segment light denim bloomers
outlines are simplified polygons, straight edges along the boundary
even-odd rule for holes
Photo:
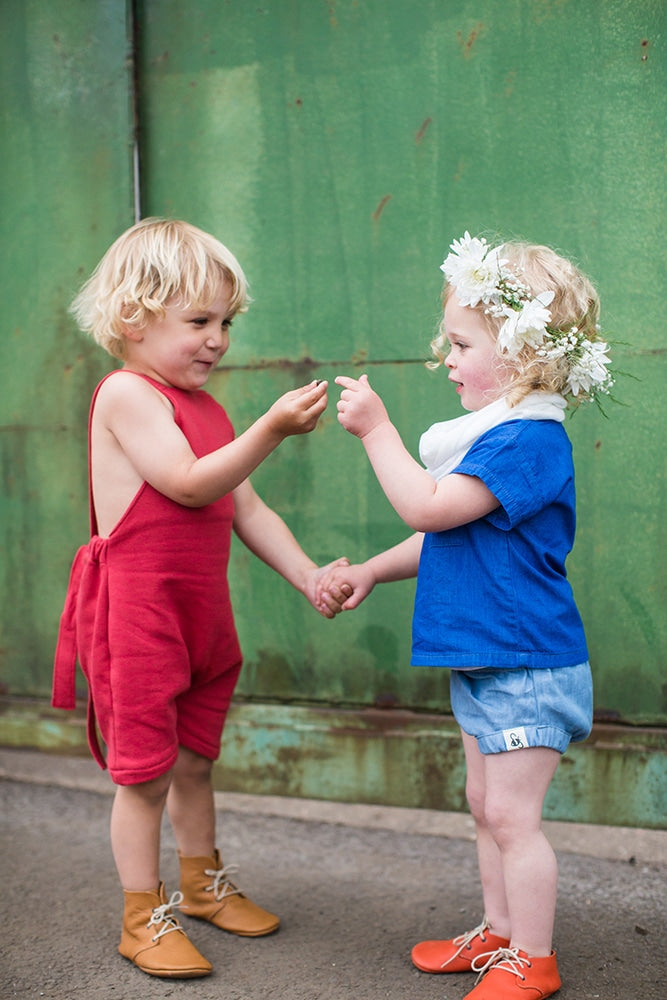
[[[477,739],[478,746],[483,755],[537,746],[548,747],[564,754],[570,742],[585,740],[591,731],[593,706],[592,680],[589,663],[585,662],[575,666],[554,668],[535,668],[451,670],[450,693],[452,710],[461,729]]]

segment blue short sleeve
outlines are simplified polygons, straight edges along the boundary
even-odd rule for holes
[[[538,421],[519,420],[506,422],[481,435],[452,473],[474,476],[480,479],[499,501],[502,506],[488,515],[489,522],[504,530],[509,530],[559,499],[566,493],[574,490],[571,444],[562,425],[554,421]]]

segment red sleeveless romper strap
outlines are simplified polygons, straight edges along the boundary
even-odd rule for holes
[[[174,766],[180,744],[214,761],[218,756],[223,725],[242,662],[231,606],[227,575],[234,508],[231,494],[200,509],[176,504],[144,482],[108,538],[98,537],[89,475],[92,538],[75,555],[56,648],[52,703],[57,708],[75,707],[75,668],[77,655],[89,687],[88,736],[92,754],[118,784],[133,784],[156,778]],[[223,408],[205,391],[188,392],[163,385],[141,375],[172,402],[175,419],[198,458],[232,441],[234,430]],[[96,735],[96,722],[106,747],[106,762]],[[99,388],[91,403],[91,418]]]

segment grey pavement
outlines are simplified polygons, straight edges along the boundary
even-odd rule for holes
[[[216,793],[220,846],[226,862],[240,863],[239,885],[254,899],[283,918],[280,932],[263,939],[240,939],[183,916],[181,920],[195,943],[214,965],[213,975],[202,980],[168,981],[146,976],[117,954],[122,903],[108,840],[111,782],[89,759],[0,749],[0,872],[4,910],[0,956],[0,997],[56,1000],[152,1000],[156,998],[214,1000],[461,1000],[473,985],[472,975],[429,976],[414,969],[409,960],[410,945],[423,938],[451,936],[475,925],[481,916],[471,820],[460,814]],[[556,1000],[664,1000],[667,996],[666,901],[667,832],[549,823],[546,828],[559,858],[560,886],[555,939],[563,985]],[[163,875],[169,893],[178,887],[174,837],[165,821],[162,846]]]

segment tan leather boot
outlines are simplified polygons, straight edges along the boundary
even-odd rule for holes
[[[187,857],[179,854],[181,875],[181,891],[183,895],[183,908],[188,915],[207,921],[224,930],[237,935],[252,937],[267,935],[279,929],[279,918],[258,906],[243,894],[229,878],[238,868],[232,865],[224,867],[217,849],[211,857]]]
[[[157,977],[170,978],[196,978],[208,975],[212,970],[211,964],[204,958],[190,941],[172,911],[182,902],[182,894],[176,891],[167,902],[164,886],[161,882],[157,892],[124,891],[125,905],[121,939],[118,951],[144,972]]]

